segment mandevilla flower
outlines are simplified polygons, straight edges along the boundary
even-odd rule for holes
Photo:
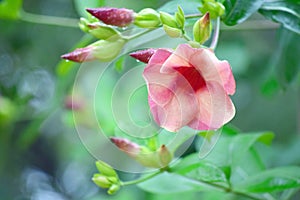
[[[142,62],[147,63],[148,63],[151,57],[155,52],[157,50],[150,48],[149,49],[141,50],[131,53],[130,52],[130,56]]]
[[[101,8],[87,8],[86,10],[91,14],[100,20],[104,23],[110,25],[112,25],[120,27],[124,27],[130,25],[134,20],[134,14],[133,10],[131,10],[124,8],[117,8],[103,7]]]
[[[146,80],[148,91],[148,98],[150,109],[155,121],[162,127],[169,131],[176,132],[185,125],[197,130],[204,130],[217,129],[232,119],[235,114],[235,108],[229,96],[235,93],[235,83],[229,63],[226,61],[220,61],[210,49],[202,48],[193,48],[187,44],[180,44],[175,51],[167,49],[158,49],[151,57],[143,73],[144,79]]]

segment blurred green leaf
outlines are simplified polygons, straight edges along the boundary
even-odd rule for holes
[[[124,66],[125,56],[120,56],[122,57],[119,57],[115,63],[115,68],[117,72],[121,72],[123,70]]]
[[[275,0],[271,1],[268,1],[264,2],[264,3],[259,10],[259,12],[265,16],[265,17],[274,21],[280,23],[286,28],[290,30],[299,34],[300,34],[300,15],[299,11],[300,9],[300,5],[299,1],[285,0]]]
[[[153,178],[139,184],[138,185],[140,188],[144,190],[152,193],[163,194],[170,194],[186,192],[191,191],[210,191],[214,189],[214,188],[204,183],[199,182],[185,177],[177,174],[172,174],[165,172],[163,173],[158,175]]]
[[[211,182],[227,182],[226,176],[224,172],[218,167],[211,163],[203,160],[199,160],[199,162],[188,166],[176,172],[182,175],[186,176],[190,178],[202,181]]]
[[[185,15],[190,14],[194,14],[199,13],[198,7],[202,5],[201,4],[199,0],[188,0],[190,1],[182,0],[172,0],[174,1],[170,1],[159,8],[159,11],[162,11],[173,14],[177,11],[178,5],[180,5],[180,6],[184,12]]]
[[[0,18],[13,19],[18,19],[20,16],[20,11],[22,7],[22,0],[2,0],[4,1],[0,1]]]
[[[224,23],[231,26],[234,25],[241,23],[244,21],[260,8],[264,1],[262,0],[254,0],[250,1],[238,0],[227,0],[223,2],[226,10],[226,14],[224,18],[223,19]]]
[[[101,7],[105,6],[105,0],[83,0],[85,1],[81,0],[74,0],[75,7],[78,14],[83,17],[87,17],[88,15],[88,14],[85,9],[88,8],[94,8]]]
[[[259,193],[266,192],[280,191],[285,190],[291,188],[299,188],[300,186],[300,167],[296,166],[290,166],[288,167],[282,167],[264,171],[253,176],[248,178],[248,179],[241,183],[236,186],[236,189],[243,191],[251,192],[255,192]]]
[[[262,85],[261,90],[261,92],[265,95],[270,96],[274,95],[280,88],[280,86],[277,79],[273,76],[272,76]]]

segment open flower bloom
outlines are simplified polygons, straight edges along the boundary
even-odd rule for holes
[[[197,130],[205,130],[218,129],[233,118],[235,114],[235,108],[229,96],[235,93],[235,83],[229,63],[226,61],[220,61],[211,50],[203,48],[193,48],[186,44],[181,44],[174,51],[167,49],[158,49],[151,57],[143,73],[144,79],[146,80],[148,91],[148,98],[150,109],[155,121],[162,127],[169,131],[175,132],[185,125]]]

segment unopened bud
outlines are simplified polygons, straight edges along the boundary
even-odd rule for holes
[[[203,44],[207,39],[209,39],[211,32],[210,16],[211,15],[207,12],[204,16],[197,21],[196,22],[193,27],[193,31],[194,39],[195,41],[201,43],[199,44]]]
[[[88,21],[88,20],[82,17],[81,16],[79,23],[79,27],[82,31],[87,32],[89,31],[89,27],[86,25],[91,22]]]
[[[148,49],[142,50],[131,53],[129,55],[134,58],[142,62],[147,63],[148,63],[153,54],[155,53],[156,49],[150,48]]]
[[[141,10],[135,17],[134,24],[139,27],[144,28],[153,28],[157,27],[161,24],[160,17],[159,13],[153,9],[149,8],[148,8]]]
[[[100,20],[104,23],[110,25],[119,26],[117,27],[122,27],[130,25],[133,22],[134,18],[134,12],[131,10],[124,8],[117,8],[103,7],[101,8],[87,8],[86,10],[91,14]]]
[[[178,6],[178,10],[175,14],[175,18],[178,26],[180,28],[184,28],[185,18],[183,10],[180,6]]]
[[[140,151],[141,149],[139,145],[124,138],[120,138],[112,137],[111,140],[118,148],[128,154],[129,156],[136,157],[136,156]]]
[[[110,195],[114,194],[120,189],[120,185],[118,184],[114,184],[108,189],[107,193]]]
[[[167,25],[169,27],[174,28],[178,28],[178,25],[175,18],[173,18],[175,17],[165,12],[160,12],[160,18],[163,25]]]
[[[114,178],[118,177],[116,172],[111,166],[104,162],[99,160],[99,161],[96,162],[96,166],[99,172],[104,175],[110,177],[116,177]]]
[[[93,178],[92,179],[93,182],[98,186],[102,188],[110,188],[112,184],[108,179],[107,177],[101,174],[94,174]]]
[[[161,167],[164,167],[168,165],[172,160],[173,156],[171,152],[169,151],[165,145],[162,145],[159,150],[159,160],[160,158]]]
[[[222,3],[214,1],[203,1],[202,6],[198,9],[203,13],[209,12],[210,14],[210,18],[212,19],[216,19],[218,17],[223,15],[225,11],[225,8]]]
[[[163,28],[167,35],[173,38],[178,38],[182,36],[182,34],[183,34],[181,29],[175,28],[169,26],[164,24],[163,27]]]
[[[106,62],[113,60],[120,52],[125,44],[125,40],[121,39],[114,41],[112,41],[100,40],[84,48],[79,48],[72,52],[62,55],[61,58],[74,61],[77,62],[83,62],[92,61],[98,59],[101,61]]]
[[[88,32],[95,37],[99,39],[108,40],[115,40],[120,39],[120,35],[118,31],[113,28],[109,26],[104,25],[96,22],[96,23],[87,24],[87,27],[89,27],[89,31]]]

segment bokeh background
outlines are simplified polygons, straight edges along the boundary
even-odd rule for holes
[[[80,65],[69,62],[61,61],[60,56],[74,48],[80,42],[85,43],[91,40],[78,28],[32,23],[27,19],[0,19],[0,199],[33,200],[61,200],[72,199],[76,200],[119,199],[177,199],[178,195],[157,195],[145,192],[134,186],[124,188],[114,196],[108,196],[105,191],[95,186],[91,180],[91,175],[97,171],[94,165],[95,159],[82,144],[73,123],[69,96],[75,77]],[[264,151],[262,156],[268,167],[291,165],[300,165],[300,83],[299,68],[300,36],[290,32],[270,22],[267,27],[241,25],[234,28],[222,26],[219,44],[216,51],[217,57],[230,61],[237,83],[237,91],[233,98],[237,112],[232,124],[243,132],[263,131],[267,130],[275,133],[274,143]],[[27,12],[36,14],[78,19],[83,13],[84,4],[79,0],[24,0],[23,9]],[[137,11],[145,7],[158,8],[168,0],[107,0],[106,5],[116,7],[124,7],[133,9]],[[114,125],[108,118],[102,126],[109,131],[115,129]],[[187,199],[199,199],[202,193],[190,193],[184,194]],[[166,42],[166,38],[161,37],[154,41],[153,45],[157,46]],[[135,178],[137,174],[120,173],[123,179]],[[264,20],[260,15],[256,14],[251,20]],[[118,71],[110,79],[118,80]],[[78,100],[78,107],[85,103]]]

